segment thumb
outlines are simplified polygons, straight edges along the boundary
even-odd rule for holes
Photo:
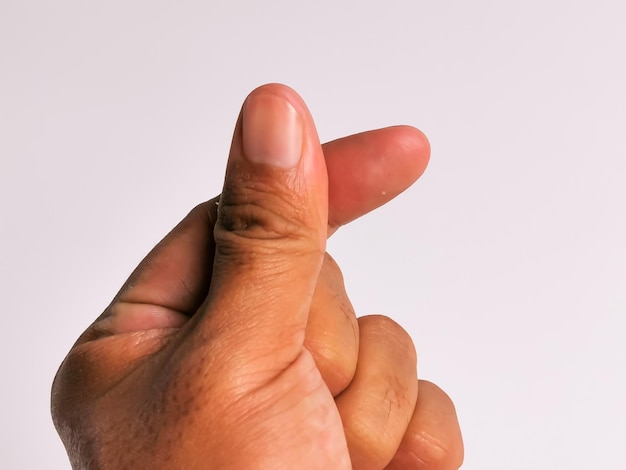
[[[288,365],[302,351],[307,318],[324,254],[327,235],[328,206],[327,197],[327,174],[322,150],[312,118],[302,99],[289,87],[273,84],[261,87],[252,92],[245,101],[235,131],[227,166],[224,186],[218,208],[218,219],[214,229],[215,253],[213,273],[205,310],[197,328],[210,328],[213,337],[218,330],[222,341],[225,336],[233,340],[239,354],[248,357],[274,357],[277,352]]]

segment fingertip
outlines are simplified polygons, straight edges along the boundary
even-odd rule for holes
[[[400,125],[364,132],[332,141],[324,145],[324,152],[328,171],[329,205],[329,224],[331,231],[388,202],[411,186],[424,172],[428,164],[430,155],[430,144],[424,133],[412,126]]]
[[[398,158],[404,159],[404,166],[405,174],[407,179],[412,179],[412,183],[419,178],[425,171],[430,159],[431,149],[430,141],[422,131],[412,126],[406,125],[400,125],[387,128],[385,130],[395,135],[389,137],[394,138],[400,151],[395,154]]]
[[[261,85],[256,88],[249,93],[242,107],[245,108],[248,101],[260,95],[268,95],[283,99],[293,106],[300,117],[306,119],[310,114],[309,110],[302,96],[295,90],[289,86],[281,83],[274,82]]]
[[[422,466],[426,468],[438,468],[453,469],[460,468],[464,460],[464,448],[462,435],[454,404],[448,394],[435,384],[420,379],[418,383],[418,398],[414,413],[402,442],[388,469],[405,468],[416,466]]]

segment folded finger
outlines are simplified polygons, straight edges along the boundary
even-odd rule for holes
[[[326,143],[323,147],[328,171],[329,199],[329,228],[331,233],[341,226],[387,203],[414,183],[426,169],[430,155],[430,145],[424,134],[417,129],[409,126],[394,126],[353,135]]]
[[[454,405],[446,393],[433,383],[426,381],[420,380],[418,398],[414,414],[399,448],[390,464],[385,468],[389,470],[456,470],[462,466],[464,452],[462,436]]]
[[[321,374],[332,395],[336,396],[346,388],[353,378],[356,368],[359,346],[359,328],[353,307],[346,293],[342,274],[336,262],[326,253],[311,305],[305,338],[305,347],[310,351]]]
[[[369,316],[359,318],[360,339],[357,368],[353,380],[343,393],[335,399],[343,423],[353,468],[359,470],[380,470],[391,461],[401,442],[414,411],[417,395],[416,353],[410,337],[397,323],[387,317],[381,316]]]

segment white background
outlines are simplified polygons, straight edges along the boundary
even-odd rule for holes
[[[413,335],[420,357],[420,375],[439,383],[455,399],[466,442],[466,469],[626,469],[626,242],[626,8],[622,1],[315,1],[0,1],[0,282],[2,310],[0,433],[0,467],[8,469],[70,468],[49,416],[49,389],[54,373],[75,338],[101,312],[139,259],[195,204],[219,192],[233,126],[242,101],[252,88],[269,81],[285,82],[300,92],[311,108],[323,141],[371,128],[403,123],[419,126],[432,140],[432,162],[420,182],[396,200],[336,234],[329,249],[343,267],[350,294],[359,314],[378,312],[393,316]]]

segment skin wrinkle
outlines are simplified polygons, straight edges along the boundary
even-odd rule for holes
[[[179,282],[181,286],[187,294],[190,299],[194,297],[194,295],[193,290],[185,278],[181,276],[180,278],[179,276]],[[188,315],[190,314],[186,312],[182,312],[180,313],[185,313]]]
[[[220,208],[220,218],[214,234],[218,250],[224,236],[224,232],[229,232],[255,242],[274,239],[279,241],[288,240],[309,240],[311,234],[309,229],[298,223],[294,223],[290,218],[266,209],[252,201],[242,204],[231,205],[225,202]]]
[[[353,334],[353,339],[354,343],[358,348],[359,340],[359,336],[358,323],[355,321],[356,317],[354,309],[351,303],[347,302],[341,302],[341,311],[343,315],[345,320],[347,321],[350,326],[351,330]]]
[[[281,218],[288,218],[308,225],[299,216],[304,215],[305,200],[308,192],[301,188],[297,191],[292,190],[294,186],[299,186],[297,177],[292,170],[287,172],[267,167],[257,171],[266,174],[267,178],[246,178],[246,174],[238,174],[236,181],[230,181],[226,184],[219,200],[220,216],[222,208],[229,205],[250,204],[274,211],[279,210],[274,214]],[[232,162],[233,168],[241,173],[246,173],[247,165],[240,162]],[[217,219],[221,222],[221,216]]]
[[[256,186],[236,190],[241,194],[225,191],[220,200],[218,222],[215,227],[214,238],[218,254],[231,260],[241,262],[242,254],[251,255],[257,250],[264,254],[280,253],[286,250],[293,255],[297,254],[301,255],[315,250],[309,246],[317,236],[314,229],[310,228],[312,222],[297,206],[301,196],[283,195],[285,188],[276,189],[273,184],[269,187]],[[281,213],[267,207],[281,207],[287,212]],[[272,204],[262,203],[263,199],[276,201]],[[245,237],[245,245],[240,244],[240,237]],[[326,251],[316,247],[315,251]],[[269,243],[273,239],[277,244]],[[245,246],[244,252],[241,247]]]
[[[391,390],[387,389],[385,396],[384,402],[387,404],[387,414],[385,418],[384,422],[382,426],[386,429],[388,427],[391,415],[392,407],[393,409],[393,404],[392,400],[389,399],[389,395],[391,392]]]
[[[445,462],[450,454],[449,450],[445,447],[441,441],[435,438],[429,433],[422,432],[412,437],[417,441],[420,441],[419,448],[424,452],[423,455],[428,458],[425,460],[414,454],[416,457],[426,465],[437,462]]]

